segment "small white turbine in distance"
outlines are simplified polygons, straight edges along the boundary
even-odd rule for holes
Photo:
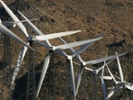
[[[29,48],[33,50],[30,46],[25,43],[27,42],[25,42],[20,38],[16,35],[14,34],[16,33],[14,33],[6,27],[1,23],[0,24],[0,32],[5,34],[9,36],[20,43]]]
[[[13,85],[18,73],[23,60],[25,56],[27,51],[27,47],[24,46],[22,50],[19,55],[17,62],[17,64],[14,71],[12,79],[12,85]],[[27,43],[28,45],[30,41],[33,41],[38,43],[44,46],[49,49],[54,51],[55,50],[58,48],[64,48],[65,50],[65,46],[67,48],[70,46],[66,45],[68,46],[64,45],[56,46],[49,46],[43,43],[38,41],[39,40],[38,36],[35,37],[36,36],[30,37],[32,36],[28,36],[27,39],[28,39],[28,43]],[[52,39],[57,37],[60,36],[64,36],[74,34],[78,32],[80,32],[80,30],[76,31],[71,31],[56,33],[54,34],[42,35],[43,38],[42,37],[41,40],[43,39],[45,41],[46,40]],[[45,37],[46,35],[46,39]],[[37,39],[35,38],[37,37]]]
[[[75,88],[74,78],[73,69],[73,65],[72,58],[76,56],[75,54],[78,54],[82,52],[80,51],[78,51],[81,50],[81,47],[77,52],[76,52],[71,55],[67,55],[66,53],[61,50],[63,50],[78,46],[91,42],[93,42],[101,39],[103,38],[96,38],[98,39],[94,39],[81,41],[71,43],[65,44],[58,46],[53,47],[56,49],[49,49],[53,51],[54,51],[63,56],[67,58],[69,62],[71,70],[71,75],[72,81],[73,85],[72,83],[73,92],[75,91],[74,87]],[[51,55],[47,54],[46,59],[44,63],[43,70],[42,68],[41,76],[38,88],[36,97],[38,97],[40,90],[42,86],[43,81],[45,77],[45,75],[47,71],[49,64],[50,57],[49,56]],[[43,46],[42,42],[41,45]],[[83,47],[82,49],[83,50]]]
[[[80,30],[74,31],[70,31],[57,33],[45,35],[33,24],[32,24],[30,20],[23,15],[20,11],[18,11],[21,16],[26,20],[26,22],[30,23],[30,25],[31,25],[33,30],[40,36],[34,36],[29,36],[27,32],[27,35],[25,35],[29,43],[29,41],[34,41],[40,44],[44,44],[42,45],[46,47],[46,48],[55,49],[55,46],[53,46],[49,43],[49,39],[57,38],[57,37],[61,36],[65,36],[73,34],[80,32],[82,31]],[[24,46],[22,50],[19,55],[17,62],[17,64],[14,71],[12,78],[12,82],[11,82],[13,85],[16,78],[18,73],[23,60],[27,51],[27,47]],[[40,38],[42,39],[41,40],[41,41],[44,40],[47,44],[42,43],[42,42],[39,42]],[[28,43],[27,43],[28,45],[30,44]],[[39,37],[41,36],[43,36],[41,37]]]
[[[10,9],[3,1],[4,0],[0,0],[0,2],[1,4],[9,15],[14,21],[15,22],[19,22],[21,23],[16,23],[16,24],[19,28],[24,34],[27,38],[28,34],[27,31],[25,27],[18,18]]]
[[[85,62],[85,60],[84,62],[80,55],[76,55],[77,59],[78,58],[80,62],[80,64],[75,62],[73,63],[79,64],[77,65],[81,66],[81,68],[78,75],[77,80],[76,88],[75,91],[75,95],[77,95],[78,91],[82,76],[84,69],[88,70],[89,71],[90,71],[96,75],[97,75],[99,71],[103,69],[105,66],[106,65],[104,65],[96,70],[90,69],[92,68],[84,67],[88,64],[97,64],[102,62],[107,61],[114,59],[118,58],[116,57],[118,56],[122,56],[126,54],[127,53],[123,53],[116,56],[117,55],[115,55],[102,58],[88,61]],[[95,42],[91,42],[87,44],[85,44],[83,48],[84,48],[84,51],[86,49],[94,43]],[[101,37],[105,32],[106,31],[103,32],[99,35],[96,37],[95,38],[95,39]],[[67,42],[61,38],[60,39],[63,43],[67,44]],[[76,51],[72,48],[69,49],[74,53]]]
[[[120,81],[117,81],[108,67],[107,67],[110,74],[116,86],[117,87],[113,87],[109,93],[107,97],[108,100],[111,96],[113,96],[113,94],[117,91],[122,88],[125,88],[129,90],[133,91],[133,84],[129,83],[125,81],[124,80],[123,72],[121,66],[120,62],[119,57],[117,57],[117,61],[120,78]],[[118,55],[117,52],[116,55]]]

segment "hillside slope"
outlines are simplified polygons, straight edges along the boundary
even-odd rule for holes
[[[104,57],[106,53],[108,47],[108,55],[112,55],[116,52],[121,53],[127,51],[130,53],[122,59],[123,69],[126,80],[130,80],[131,82],[132,74],[132,67],[133,61],[132,57],[133,37],[133,1],[131,0],[4,0],[4,1],[13,11],[21,20],[23,18],[18,14],[17,10],[19,10],[29,18],[37,18],[40,20],[33,22],[44,34],[48,34],[57,32],[75,30],[82,30],[82,32],[75,35],[65,37],[64,39],[69,42],[77,41],[82,40],[89,39],[93,38],[105,30],[108,32],[105,34],[103,39],[97,42],[84,52],[82,54],[82,58],[83,56],[84,60],[93,59],[97,58]],[[48,51],[44,48],[37,45],[35,53],[36,65],[40,67],[36,67],[37,75],[39,76],[40,71],[42,67],[41,66],[43,63],[44,57],[47,52]],[[22,94],[20,92],[24,93],[25,89],[25,88],[21,91],[19,90],[19,86],[21,86],[21,81],[25,80],[27,70],[23,69],[21,69],[21,70],[18,77],[18,87],[16,84],[16,89],[14,93],[14,95],[18,91],[19,91],[18,96],[14,96],[14,99],[14,100],[18,100]],[[61,67],[64,63],[66,59],[59,57],[58,54],[55,58],[56,60],[56,64],[60,66],[60,69],[58,66],[58,72],[61,72],[56,76],[61,77],[61,81],[65,78],[60,76],[64,72]],[[12,47],[13,66],[16,62],[15,60],[16,60],[18,56],[19,51],[21,50],[21,46],[17,43],[17,47]],[[56,91],[58,95],[57,100],[59,99],[64,100],[64,94],[66,97],[66,93],[63,90],[64,85],[57,86],[60,89]],[[11,20],[4,10],[0,4],[0,18],[4,21]],[[16,27],[11,29],[15,32],[24,39],[26,39],[25,38]],[[29,32],[30,35],[35,35],[27,23],[24,23],[24,24]],[[58,39],[55,39],[50,41],[53,45],[57,45],[61,43]],[[88,92],[85,94],[86,98],[85,100],[89,100],[91,97],[92,93],[87,94]],[[60,62],[63,59],[65,60],[60,64],[57,61],[56,57],[58,57]],[[101,92],[98,93],[99,99],[96,100],[101,100],[102,96],[101,97]],[[113,73],[117,72],[116,68],[112,66],[112,70],[115,72]],[[23,65],[23,67],[26,63],[26,59]],[[22,100],[24,100],[24,96],[23,95]],[[64,84],[63,81],[60,83]],[[12,43],[14,43],[13,39]],[[17,50],[15,49],[18,48]]]

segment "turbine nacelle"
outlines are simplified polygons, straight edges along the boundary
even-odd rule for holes
[[[67,58],[69,60],[73,59],[72,58],[72,56],[68,55]]]
[[[27,36],[27,41],[35,41],[36,39],[36,37],[34,36],[29,36],[28,38]]]
[[[82,66],[86,66],[86,62],[82,62],[81,64]]]

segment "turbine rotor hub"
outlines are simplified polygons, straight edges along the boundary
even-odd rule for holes
[[[68,55],[70,56],[67,56],[67,59],[70,59],[68,60],[72,59],[72,56]]]

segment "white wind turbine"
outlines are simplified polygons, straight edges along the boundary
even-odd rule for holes
[[[26,42],[33,41],[42,40],[42,39],[46,41],[47,44],[46,45],[44,44],[46,47],[50,47],[51,45],[48,40],[48,39],[52,39],[57,37],[60,36],[64,36],[74,34],[78,32],[80,32],[80,30],[74,31],[62,32],[53,34],[45,35],[33,24],[32,24],[30,20],[24,16],[21,12],[19,12],[24,19],[29,23],[30,23],[30,24],[32,28],[37,34],[42,36],[43,37],[37,36],[29,36],[26,30],[26,29],[22,23],[18,23],[15,25],[20,25],[19,29],[20,27],[21,30],[25,30],[23,32],[25,35],[28,41]],[[18,73],[18,72],[20,68],[20,66],[25,56],[27,49],[28,48],[24,46],[22,50],[19,55],[17,62],[17,64],[14,71],[12,79],[12,82],[10,83],[14,84],[14,82]],[[12,18],[16,23],[19,19],[14,15],[16,14],[12,14],[14,13],[10,10],[9,9],[7,6],[3,6],[5,7]],[[28,45],[30,44],[28,43],[27,43]],[[50,45],[47,45],[48,44]]]
[[[16,23],[23,23],[27,21],[28,20],[23,20],[15,22],[9,21],[2,22],[3,25],[7,27],[16,27]],[[35,21],[39,19],[37,19],[30,19],[30,21]]]
[[[66,49],[70,47],[68,45],[65,45],[64,46],[62,45],[62,46],[53,46],[49,42],[47,37],[47,40],[45,40],[46,44],[43,43],[38,41],[36,41],[38,43],[49,49],[50,51],[55,51],[56,49],[62,48],[62,49],[65,49],[66,48]],[[34,31],[35,31],[37,34],[40,35],[40,36],[37,37],[33,37],[36,38],[37,40],[44,40],[44,39],[41,39],[42,37],[45,37],[45,36],[42,36],[43,34],[34,24],[31,23],[31,21],[28,20],[28,18],[26,18],[26,16],[23,15],[20,11],[18,11],[20,14],[25,20],[27,20],[28,23]],[[49,61],[49,54],[46,56],[46,59],[44,65],[46,64],[47,66],[49,65],[49,62],[48,61]],[[14,75],[16,76],[15,74],[16,74],[16,72],[18,72],[19,69],[19,67],[18,68],[16,68],[17,71],[16,70]],[[69,44],[70,46],[75,45],[76,46],[77,44],[75,43],[75,44]],[[87,41],[83,41],[80,44],[86,43]],[[80,32],[80,30],[79,31],[75,31],[75,34],[76,32]],[[40,89],[37,90],[40,91],[41,87],[40,87],[41,85],[39,86],[40,87]],[[42,84],[41,80],[39,84]],[[46,67],[46,69],[48,68]],[[47,64],[48,63],[48,65]],[[39,37],[39,38],[38,37]],[[50,52],[51,53],[51,52]],[[47,60],[48,60],[48,61]],[[38,94],[39,94],[39,93]]]
[[[76,90],[75,95],[77,95],[79,86],[80,84],[83,72],[85,69],[95,74],[96,75],[97,75],[99,71],[100,71],[104,68],[107,63],[105,64],[101,67],[96,70],[90,69],[92,68],[84,67],[88,64],[96,64],[107,61],[114,59],[116,59],[117,56],[115,55],[107,57],[94,60],[86,61],[88,62],[83,61],[83,60],[80,55],[77,55],[78,60],[79,58],[80,64],[75,62],[73,63],[79,64],[77,65],[81,66],[81,68],[78,75],[77,80],[76,88],[75,92]],[[89,46],[93,44],[93,42],[89,43],[84,46],[84,48],[88,48]],[[101,34],[96,37],[97,38],[101,37],[105,32],[102,32]],[[60,39],[63,43],[67,44],[67,42],[61,38]],[[73,52],[74,52],[76,51],[72,48],[69,49]],[[120,56],[127,54],[125,53],[121,54],[117,55]],[[108,63],[110,63],[109,61]],[[102,81],[103,83],[103,80]]]
[[[19,27],[19,28],[24,34],[27,38],[28,34],[27,31],[25,27],[18,18],[9,8],[3,1],[4,0],[0,0],[0,2],[1,4],[9,15],[14,21],[15,22],[20,22],[15,24]]]
[[[17,41],[27,47],[33,50],[30,46],[25,43],[27,42],[25,42],[20,38],[16,35],[14,34],[16,33],[14,33],[6,27],[1,23],[0,24],[0,33],[3,33],[9,36]]]
[[[107,65],[108,72],[109,70],[110,75],[112,78],[112,79],[116,86],[112,88],[111,89],[111,90],[108,95],[107,98],[108,100],[112,95],[113,97],[113,94],[117,91],[122,88],[125,88],[129,90],[133,91],[133,84],[129,83],[125,81],[124,80],[123,73],[120,62],[119,57],[117,57],[117,61],[118,67],[120,78],[119,79],[121,80],[117,81],[112,73],[108,67]],[[117,52],[116,55],[118,55]]]
[[[116,59],[117,56],[116,55],[113,55],[113,56],[104,57],[105,58],[95,59],[95,60],[91,60],[87,62],[86,64],[83,65],[82,63],[81,64],[79,64],[81,66],[81,70],[79,71],[78,77],[77,77],[77,84],[76,84],[76,96],[78,92],[78,90],[79,88],[83,72],[85,69],[93,73],[94,74],[97,75],[99,72],[104,69],[104,68],[107,64],[111,63],[113,59]],[[87,64],[97,64],[102,62],[105,62],[105,61],[110,61],[104,64],[104,65],[95,70],[87,67],[86,67]],[[119,54],[118,56],[122,56],[122,55],[125,55],[125,53],[122,54]],[[103,82],[103,80],[101,80]],[[111,61],[110,60],[111,60]],[[103,87],[102,88],[103,88]]]
[[[102,38],[96,38],[98,39],[94,39],[82,41],[71,43],[66,44],[59,46],[53,47],[56,49],[53,49],[47,48],[51,51],[52,50],[52,53],[54,51],[58,53],[63,56],[65,56],[68,60],[69,61],[71,62],[69,63],[71,68],[72,79],[72,83],[73,87],[72,85],[73,88],[75,87],[74,78],[73,69],[72,58],[79,54],[80,53],[82,52],[80,51],[85,49],[83,48],[81,48],[76,52],[71,55],[68,55],[64,52],[61,50],[67,49],[78,46],[91,42],[97,41],[98,40]],[[41,74],[40,80],[38,88],[36,97],[38,97],[39,93],[41,89],[42,85],[44,79],[49,65],[50,59],[50,54],[48,53],[45,59],[43,67]],[[41,45],[46,47],[46,46],[39,42]],[[72,89],[74,90],[76,89],[74,89]]]
[[[45,59],[44,65],[42,71],[40,80],[37,93],[36,97],[38,97],[42,84],[47,70],[49,63],[50,56],[49,58],[50,53],[49,55],[48,53]],[[59,47],[61,46],[58,46],[58,48],[54,46],[51,45],[48,40],[45,40],[46,44],[42,44],[44,43],[38,41],[38,43],[49,49],[51,51],[55,51],[59,53],[60,53],[59,50],[60,52]],[[41,36],[42,35],[44,34],[33,24],[27,19],[29,18],[27,18],[20,12],[19,12],[24,19],[27,20],[28,23],[35,32]],[[70,44],[67,45],[71,45],[69,46],[65,45],[61,48],[60,49],[70,48],[70,46],[74,46],[83,44],[88,42],[90,41],[84,41],[80,42],[80,43],[81,44],[77,43],[72,44],[74,43]],[[91,40],[92,42],[100,39],[101,38],[96,38],[98,39]],[[80,52],[81,52],[81,50],[77,51]]]
[[[16,23],[16,27],[17,25],[19,28],[23,33],[26,37],[30,37],[29,36],[25,27],[18,18],[9,8],[2,0],[0,0],[0,2],[6,11],[9,15],[14,21],[14,22],[18,22],[20,23]],[[11,84],[14,84],[15,79],[17,75],[21,64],[25,55],[28,48],[25,46],[24,47],[20,53],[18,58],[16,68],[15,66],[15,71],[14,71]],[[29,43],[27,43],[25,44],[29,46]]]

